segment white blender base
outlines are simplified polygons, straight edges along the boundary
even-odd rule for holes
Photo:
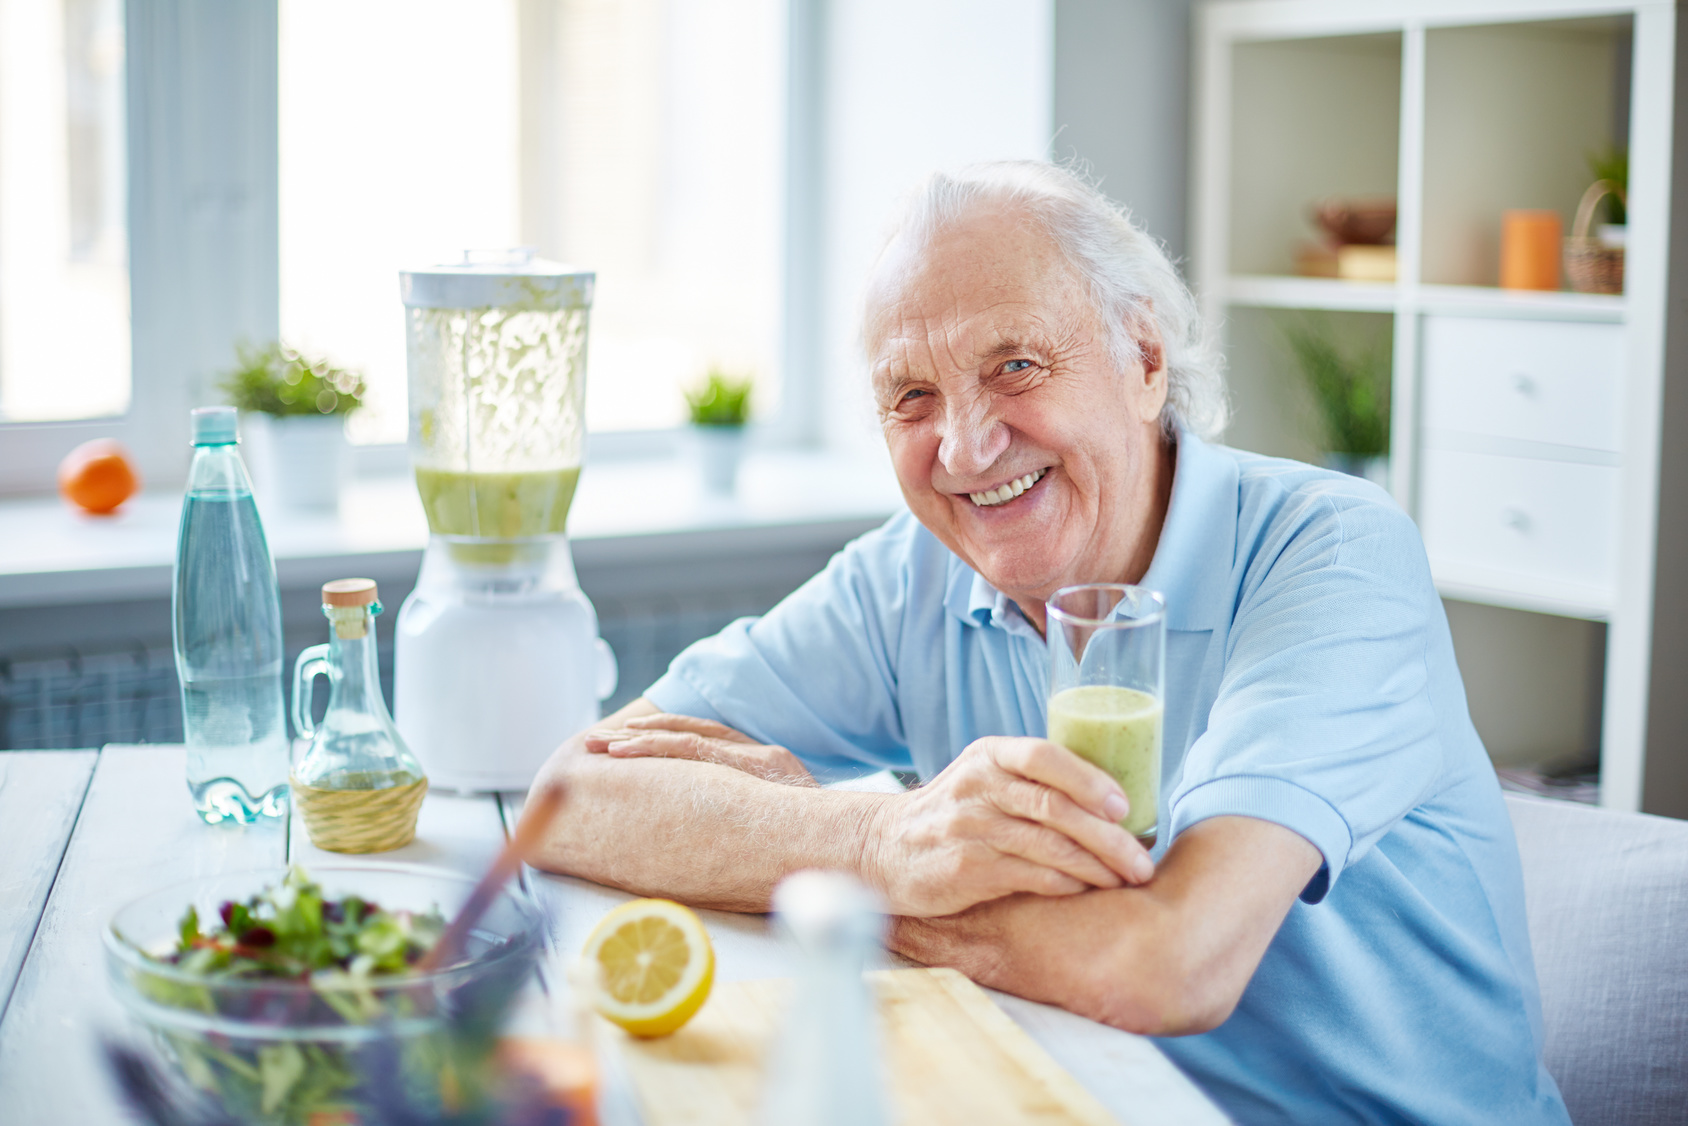
[[[614,683],[614,657],[596,632],[596,615],[578,589],[569,597],[495,603],[430,598],[420,587],[405,602],[396,625],[394,721],[435,788],[461,791],[526,790],[549,755],[565,740],[600,719],[600,690]]]

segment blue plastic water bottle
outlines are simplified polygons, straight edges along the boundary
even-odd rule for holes
[[[238,453],[235,409],[213,406],[192,411],[193,456],[181,518],[173,588],[173,640],[182,696],[187,753],[187,782],[199,815],[209,823],[285,817],[287,809],[289,752],[282,694],[283,640],[276,575],[246,471]]]

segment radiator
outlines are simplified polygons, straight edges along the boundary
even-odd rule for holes
[[[107,743],[181,742],[183,733],[178,684],[169,639],[149,638],[90,651],[76,649],[0,654],[0,749],[20,750],[98,747]],[[675,655],[692,642],[715,633],[737,617],[763,613],[790,589],[782,587],[734,592],[730,596],[655,597],[599,601],[600,633],[615,651],[621,672],[616,692],[604,707],[608,713],[632,700],[661,675]],[[383,690],[392,703],[392,646],[390,630],[382,635],[378,648]],[[296,648],[288,653],[284,689],[289,694]],[[326,703],[326,681],[317,681],[317,714]]]

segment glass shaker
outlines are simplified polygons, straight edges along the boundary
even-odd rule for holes
[[[797,872],[780,882],[772,898],[776,917],[794,947],[800,967],[795,996],[773,1049],[757,1120],[758,1126],[883,1126],[890,1122],[873,999],[862,973],[884,940],[885,920],[879,899],[855,878],[843,872],[811,871]]]
[[[345,853],[383,852],[410,843],[428,783],[422,769],[397,731],[381,694],[373,616],[382,612],[375,581],[364,577],[332,581],[322,586],[322,611],[331,624],[330,642],[303,650],[294,666],[293,721],[299,737],[310,740],[309,749],[292,770],[291,787],[313,845],[326,850]],[[329,678],[330,696],[322,723],[311,722],[312,687],[318,674]]]

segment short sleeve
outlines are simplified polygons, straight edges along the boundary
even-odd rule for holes
[[[1436,598],[1420,538],[1410,520],[1382,498],[1338,493],[1299,498],[1300,510],[1277,521],[1281,528],[1256,544],[1226,645],[1225,668],[1205,732],[1190,745],[1170,808],[1170,836],[1212,816],[1243,815],[1282,824],[1318,848],[1325,863],[1301,896],[1307,902],[1320,901],[1341,875],[1429,793],[1444,766],[1426,656],[1427,635]]]
[[[904,514],[847,546],[819,573],[761,618],[744,618],[682,652],[644,696],[666,711],[715,719],[762,742],[788,747],[822,782],[855,776],[868,770],[912,768],[898,704],[895,659],[908,597],[908,568],[918,525]]]

